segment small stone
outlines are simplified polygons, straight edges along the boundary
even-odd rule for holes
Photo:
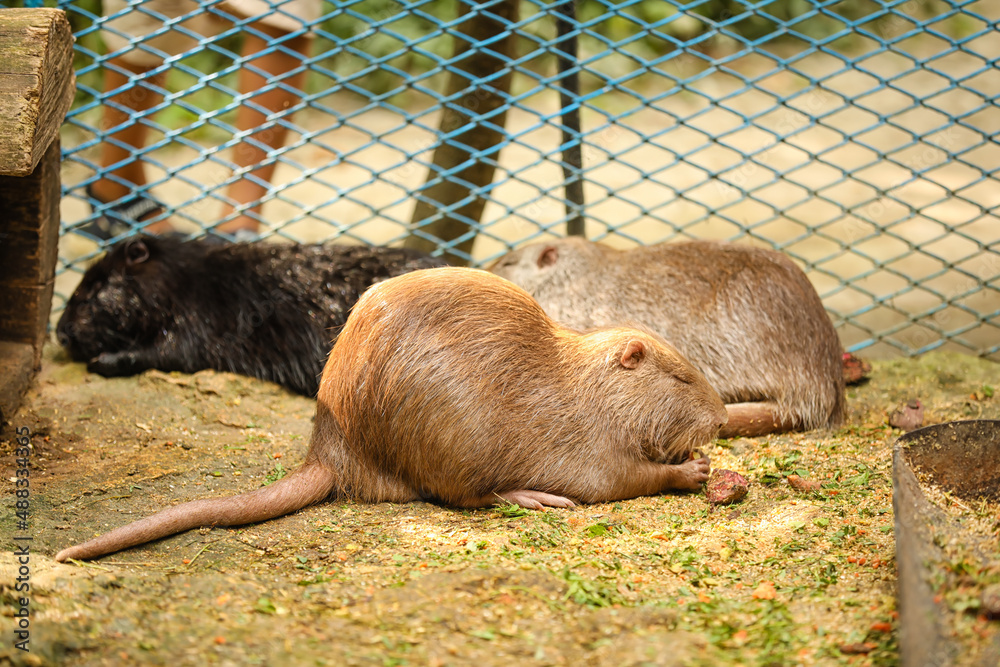
[[[877,644],[870,642],[866,642],[864,643],[860,643],[844,644],[839,647],[840,653],[851,655],[862,654],[866,654],[877,648]]]
[[[1000,620],[1000,584],[994,584],[986,587],[981,594],[981,600],[980,613],[992,620]]]
[[[819,481],[815,480],[804,479],[797,475],[790,475],[786,478],[789,484],[794,490],[805,492],[816,492],[821,489],[821,485]]]
[[[921,427],[923,423],[924,413],[924,407],[918,399],[912,399],[896,408],[889,416],[889,425],[904,431],[910,431]]]
[[[200,371],[194,375],[196,389],[203,394],[208,394],[223,395],[226,390],[228,382],[227,375],[210,370]]]
[[[733,471],[722,469],[716,469],[711,472],[706,488],[706,495],[711,505],[725,505],[738,502],[745,498],[748,492],[749,484],[746,478]]]

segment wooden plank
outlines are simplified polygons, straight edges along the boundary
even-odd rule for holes
[[[64,11],[52,8],[16,9],[0,9],[0,176],[26,176],[34,171],[43,155],[55,139],[73,98],[75,85],[72,57],[73,36]]]
[[[4,235],[0,248],[0,265],[3,273],[0,282],[0,339],[35,345],[35,357],[39,359],[50,312],[58,245],[60,186],[60,147],[58,141],[53,141],[34,171],[26,177],[0,176],[0,205],[4,213],[0,234]]]
[[[47,337],[47,324],[54,284],[51,282],[33,287],[25,286],[5,289],[4,302],[10,305],[12,310],[4,313],[0,318],[1,331],[0,339],[32,345],[36,352],[35,356],[40,359],[42,347]]]
[[[471,150],[482,151],[500,145],[504,136],[505,113],[502,109],[509,95],[516,34],[508,24],[517,20],[518,0],[495,0],[474,5],[464,2],[460,3],[464,19],[455,35],[455,48],[446,95],[456,101],[445,106],[440,122],[440,132],[445,133],[469,125],[460,135],[436,147],[432,167],[423,190],[416,193],[417,201],[411,221],[411,233],[404,246],[428,252],[438,249],[439,241],[447,243],[465,237],[453,247],[467,254],[471,251],[476,232],[465,220],[479,221],[486,202],[485,197],[477,196],[435,220],[444,206],[450,206],[469,198],[471,188],[481,188],[492,184],[498,154],[469,164],[453,175],[434,183],[442,172],[456,168],[470,160]],[[468,260],[461,255],[446,251],[442,256],[453,265],[466,265]],[[487,50],[475,51],[474,45],[491,39],[500,34],[502,38],[490,42]],[[488,85],[475,83],[491,77]],[[489,116],[488,122],[475,122],[485,116]]]
[[[0,427],[12,417],[20,405],[22,396],[29,386],[35,371],[38,367],[38,363],[31,345],[4,341],[0,341]]]

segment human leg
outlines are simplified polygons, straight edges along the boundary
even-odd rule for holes
[[[149,70],[128,64],[119,57],[109,61],[105,74],[104,90],[106,94],[117,89],[122,89],[118,93],[106,98],[103,109],[102,130],[112,131],[101,145],[100,166],[105,169],[104,176],[93,184],[93,191],[103,201],[110,201],[124,197],[131,193],[135,186],[146,185],[145,173],[141,161],[134,159],[135,152],[144,146],[148,133],[147,125],[137,121],[139,116],[162,101],[162,96],[154,87],[162,86],[163,75],[154,75],[136,81],[135,85],[129,86],[131,77],[127,73],[139,76],[143,75]]]
[[[138,119],[146,112],[161,102],[162,96],[158,91],[162,83],[162,75],[147,75],[149,68],[135,65],[114,57],[105,69],[104,91],[109,96],[105,98],[101,128],[109,133],[101,145],[99,178],[86,189],[93,205],[112,204],[100,212],[98,219],[83,230],[100,238],[108,238],[127,231],[130,226],[162,213],[163,207],[150,197],[135,193],[136,188],[147,184],[142,160],[136,159],[136,154],[145,144],[149,128]],[[168,220],[157,220],[144,229],[154,234],[171,230]],[[139,77],[133,85],[133,77]]]
[[[98,179],[86,189],[97,214],[96,219],[81,230],[100,238],[108,238],[127,231],[138,223],[159,215],[165,208],[146,193],[136,191],[147,184],[143,161],[137,157],[148,140],[149,129],[146,120],[149,111],[161,103],[165,74],[151,72],[163,62],[162,53],[176,55],[196,47],[199,43],[190,33],[209,35],[213,33],[213,21],[195,0],[146,0],[141,8],[124,0],[103,0],[104,18],[102,36],[112,57],[104,64],[105,95],[101,128],[105,133],[100,150]],[[185,32],[163,29],[163,17],[178,17],[186,14],[191,17],[181,22]],[[168,220],[157,220],[143,228],[147,232],[164,233],[172,229]]]
[[[261,200],[268,192],[276,166],[274,162],[263,164],[269,151],[283,147],[288,136],[288,128],[277,123],[269,127],[262,127],[269,117],[291,108],[298,103],[305,78],[305,70],[294,71],[300,68],[310,40],[302,35],[282,42],[291,54],[282,49],[268,50],[271,43],[253,31],[247,31],[241,55],[247,60],[239,74],[238,89],[243,95],[255,90],[262,91],[251,97],[238,108],[236,123],[239,131],[249,131],[259,127],[234,148],[233,161],[236,169],[249,169],[229,186],[220,219],[232,218],[218,226],[218,231],[232,233],[242,230],[257,231],[260,219]],[[280,37],[284,32],[256,23],[254,29],[273,37]],[[265,90],[266,85],[273,79],[280,79],[283,85]]]

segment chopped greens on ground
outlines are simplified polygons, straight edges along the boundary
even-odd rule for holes
[[[956,419],[1000,418],[995,362],[941,352],[914,359],[875,361],[869,384],[849,388],[848,423],[838,430],[719,441],[705,448],[715,468],[734,471],[749,483],[746,498],[712,506],[704,493],[681,493],[537,513],[509,505],[471,512],[422,503],[365,505],[337,500],[257,525],[192,531],[88,563],[59,565],[50,560],[56,550],[181,501],[254,489],[298,467],[307,447],[315,403],[267,384],[228,374],[205,372],[190,376],[152,372],[133,378],[101,379],[49,348],[36,388],[10,424],[31,431],[31,655],[41,664],[135,663],[393,665],[573,665],[887,665],[899,662],[891,469],[891,445],[902,432],[887,423],[893,408],[919,398],[927,424]],[[945,595],[968,638],[990,641],[998,632],[984,610],[1000,581],[956,548]],[[13,560],[0,562],[0,584],[6,607],[15,603]],[[970,521],[997,539],[996,509],[975,507]],[[12,429],[0,450],[9,471],[13,464]],[[0,520],[11,526],[15,504],[6,502]],[[0,649],[0,660],[18,658],[9,642]],[[11,475],[4,475],[5,498],[14,498]]]

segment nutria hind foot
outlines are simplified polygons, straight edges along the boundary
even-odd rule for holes
[[[509,502],[527,509],[539,510],[543,510],[545,506],[566,508],[576,506],[573,501],[565,497],[534,490],[516,490],[495,494],[500,498]]]

